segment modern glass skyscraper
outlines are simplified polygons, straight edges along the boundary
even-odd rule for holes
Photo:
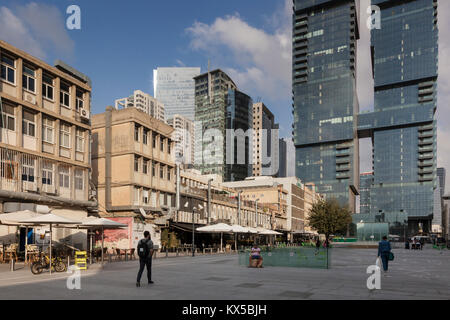
[[[176,114],[183,116],[192,121],[194,121],[195,115],[195,81],[193,78],[200,74],[200,68],[198,67],[189,68],[183,67],[179,67],[163,68],[159,67],[153,71],[154,94],[156,99],[164,104],[165,108],[166,119],[170,119]]]
[[[373,183],[373,173],[371,172],[367,172],[365,173],[361,173],[360,176],[360,213],[363,214],[370,214],[370,193],[371,187]]]
[[[293,133],[296,150],[296,175],[305,183],[314,182],[318,192],[337,199],[343,205],[347,205],[354,213],[355,207],[355,197],[358,192],[359,174],[359,147],[357,136],[356,118],[359,108],[356,92],[356,43],[359,38],[358,21],[359,1],[351,0],[338,1],[334,0],[294,0],[293,31],[293,108],[294,120]]]
[[[195,152],[194,159],[195,167],[204,174],[217,174],[222,176],[224,181],[237,181],[242,180],[251,175],[252,169],[252,136],[244,137],[243,146],[238,143],[234,137],[227,137],[227,129],[236,130],[246,133],[253,127],[253,100],[247,95],[237,90],[236,85],[228,75],[221,70],[218,69],[195,77]],[[239,159],[238,150],[243,155],[244,159]]]
[[[436,188],[436,120],[435,122],[438,52],[437,0],[372,0],[372,5],[377,5],[381,10],[381,29],[373,29],[371,33],[372,40],[372,56],[375,96],[374,112],[360,115],[358,123],[359,136],[371,136],[373,143],[373,164],[374,178],[370,193],[371,214],[407,212],[410,232],[427,231],[431,230],[431,221],[433,217],[433,195]]]

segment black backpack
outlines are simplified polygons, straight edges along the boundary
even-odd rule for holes
[[[139,241],[137,248],[138,256],[143,259],[148,258],[150,252],[146,241],[143,239]]]

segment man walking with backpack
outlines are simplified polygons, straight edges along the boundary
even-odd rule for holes
[[[136,287],[140,287],[140,280],[145,267],[146,265],[147,269],[148,284],[152,284],[153,282],[151,279],[151,270],[153,250],[153,243],[151,239],[149,231],[144,231],[144,239],[141,239],[138,244],[137,249],[140,264],[140,268],[137,277]]]

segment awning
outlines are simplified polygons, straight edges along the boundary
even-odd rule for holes
[[[192,232],[192,223],[186,223],[174,222],[170,222],[170,224],[169,226],[176,228],[180,230],[188,232]],[[198,227],[203,226],[203,224],[194,224],[194,229],[196,229]]]

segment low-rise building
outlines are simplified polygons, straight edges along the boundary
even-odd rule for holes
[[[159,230],[155,225],[158,221],[171,215],[175,204],[175,188],[176,174],[174,158],[174,143],[172,139],[173,128],[166,124],[135,108],[127,108],[119,110],[107,106],[106,112],[94,115],[92,119],[93,133],[92,158],[93,181],[98,190],[99,210],[101,215],[129,225],[129,230],[125,232],[117,231],[108,232],[116,235],[109,245],[119,247],[123,249],[135,248],[144,228],[150,229],[157,244]]]
[[[90,111],[91,84],[88,77],[60,61],[52,66],[0,40],[0,61],[1,66],[0,81],[0,162],[1,166],[0,183],[0,212],[5,213],[27,209],[35,211],[38,205],[46,205],[54,213],[75,220],[87,217],[89,210],[96,210],[97,205],[90,183],[90,147],[89,143],[91,134]],[[66,242],[81,249],[86,247],[86,233],[78,230],[58,229],[54,234],[54,238]],[[1,227],[0,234],[5,242],[8,234],[16,238],[16,227]],[[45,228],[33,228],[33,233],[45,234]],[[41,237],[29,236],[30,242],[41,241]],[[25,229],[19,229],[20,234],[25,234]],[[19,241],[22,248],[25,237]]]

